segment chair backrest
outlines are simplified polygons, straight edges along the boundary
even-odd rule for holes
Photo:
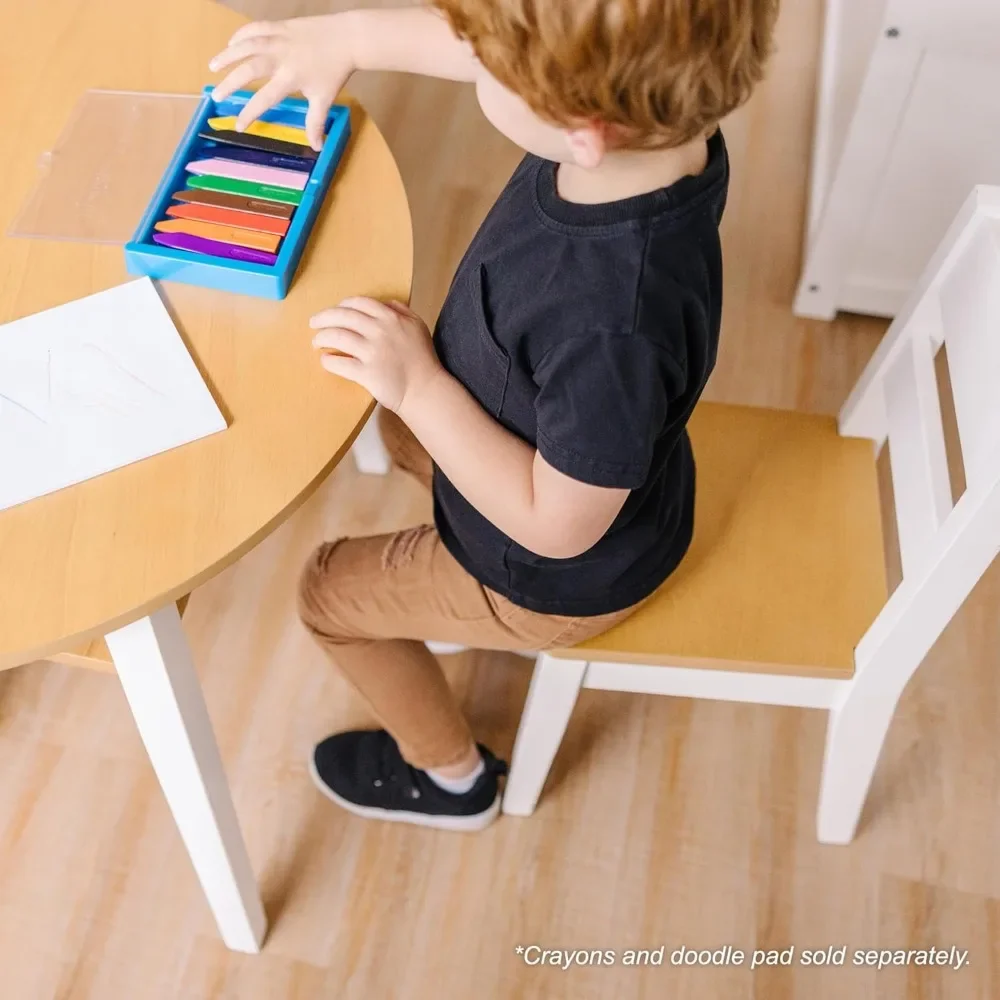
[[[904,310],[895,319],[841,411],[840,428],[843,435],[872,438],[880,448],[887,439],[904,580],[888,604],[904,605],[938,573],[959,538],[972,530],[981,570],[974,578],[964,572],[956,609],[1000,547],[1000,518],[986,516],[1000,500],[1000,187],[978,187],[970,195],[927,267]],[[934,357],[945,344],[966,482],[965,493],[953,504]],[[859,668],[865,643],[887,623],[875,623],[858,650]]]

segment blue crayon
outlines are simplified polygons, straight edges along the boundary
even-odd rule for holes
[[[205,147],[206,155],[214,155],[232,160],[301,171],[310,172],[315,164],[315,160],[224,144],[215,144],[206,142]]]

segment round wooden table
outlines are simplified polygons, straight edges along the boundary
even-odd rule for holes
[[[310,344],[309,316],[352,293],[409,300],[413,240],[406,196],[395,163],[379,131],[358,106],[352,106],[352,137],[287,299],[274,302],[170,283],[157,286],[230,426],[221,433],[0,513],[0,669],[46,657],[102,661],[104,635],[146,745],[225,939],[233,947],[255,951],[264,933],[264,920],[175,602],[249,550],[294,511],[345,454],[373,407],[368,393],[323,371]],[[90,88],[196,95],[212,78],[206,66],[243,19],[208,0],[172,0],[168,4],[127,0],[48,0],[43,4],[6,4],[0,34],[0,126],[4,139],[4,182],[0,187],[0,232],[6,233],[36,181],[39,158],[54,145],[80,98]],[[0,323],[12,320],[127,281],[121,246],[0,237]]]

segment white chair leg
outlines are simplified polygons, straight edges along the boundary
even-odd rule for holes
[[[241,833],[209,717],[176,606],[172,603],[156,612],[108,635],[106,640],[140,734],[152,764],[226,945],[233,950],[258,953],[266,930],[266,918]]]
[[[534,810],[553,761],[566,729],[586,673],[587,662],[552,658],[541,652],[537,658],[514,746],[511,767],[502,802],[503,812],[510,815],[530,815]]]
[[[817,817],[817,835],[820,842],[830,844],[848,844],[853,839],[879,756],[901,693],[890,686],[876,688],[860,675],[849,689],[842,703],[830,711],[827,731]]]
[[[389,455],[383,443],[379,432],[377,416],[378,412],[377,406],[353,443],[352,453],[358,471],[365,474],[380,475],[386,475],[390,470],[391,464]]]
[[[451,655],[460,653],[466,651],[469,647],[463,644],[446,642],[441,642],[433,640],[425,640],[424,644],[431,653],[437,656]]]

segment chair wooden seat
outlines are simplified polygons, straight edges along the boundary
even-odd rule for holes
[[[103,635],[83,641],[70,650],[52,655],[47,658],[51,661],[74,667],[114,673],[115,669],[111,655]],[[186,595],[176,602],[179,615],[183,615],[190,595]]]
[[[853,676],[855,647],[886,601],[887,591],[874,442],[868,439],[840,437],[835,418],[751,407],[701,403],[689,424],[697,467],[696,520],[693,543],[679,569],[635,614],[600,636],[569,649],[550,652],[558,657],[846,678]]]
[[[67,651],[50,655],[47,659],[52,662],[56,662],[69,666],[114,673],[114,665],[105,639],[99,636],[81,643]]]

